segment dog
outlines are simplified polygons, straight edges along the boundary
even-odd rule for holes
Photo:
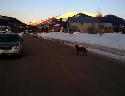
[[[84,46],[80,47],[77,45],[75,45],[76,51],[78,56],[80,52],[81,54],[81,51],[83,56],[87,56],[87,47],[82,47]]]

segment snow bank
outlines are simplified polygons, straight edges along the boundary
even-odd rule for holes
[[[101,36],[98,34],[90,34],[84,33],[86,34],[80,33],[71,34],[60,32],[54,32],[50,33],[41,33],[40,36],[44,38],[51,38],[56,39],[65,40],[73,42],[86,43],[91,44],[104,46],[110,48],[116,48],[121,50],[125,50],[125,35],[123,34],[109,33],[105,33],[105,34]]]
[[[21,37],[23,37],[24,32],[18,33],[20,36]]]

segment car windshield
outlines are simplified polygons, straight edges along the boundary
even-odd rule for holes
[[[16,34],[0,34],[0,42],[15,42],[20,41],[20,36],[19,36]]]

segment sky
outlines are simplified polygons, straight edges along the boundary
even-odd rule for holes
[[[125,0],[0,0],[0,15],[8,16],[17,18],[17,19],[21,20],[21,21],[26,23],[31,22],[35,22],[44,18],[54,17],[55,16],[63,14],[69,12],[87,12],[93,14],[97,14],[95,13],[100,12],[105,15],[110,14],[116,15],[120,17],[125,19]]]

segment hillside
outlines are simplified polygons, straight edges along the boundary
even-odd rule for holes
[[[107,15],[103,17],[103,19],[105,22],[109,22],[113,24],[113,26],[125,26],[125,20],[121,18],[114,15]]]
[[[17,19],[12,17],[2,16],[0,14],[0,26],[27,26],[25,25],[27,24],[23,23]]]

